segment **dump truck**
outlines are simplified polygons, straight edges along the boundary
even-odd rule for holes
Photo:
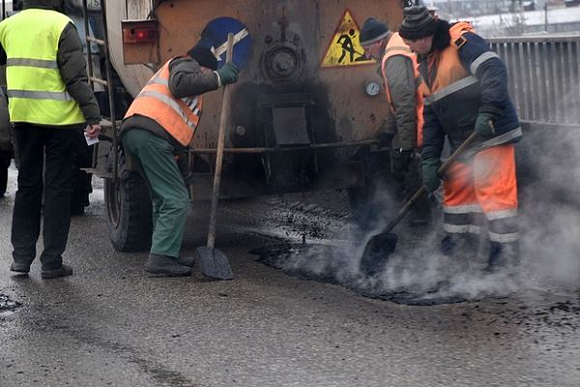
[[[375,17],[395,28],[401,22],[404,2],[396,0],[266,0],[128,0],[101,2],[94,0],[85,3],[85,15],[101,14],[104,36],[89,39],[103,42],[111,68],[102,70],[110,75],[114,116],[111,120],[112,128],[104,133],[91,171],[105,179],[105,197],[111,243],[119,252],[147,249],[151,235],[151,206],[146,184],[132,168],[118,138],[119,123],[115,118],[123,117],[123,111],[159,67],[172,57],[183,54],[201,39],[209,40],[217,56],[223,53],[228,32],[234,34],[234,60],[241,69],[239,81],[232,87],[232,101],[227,130],[220,194],[221,199],[332,189],[348,189],[354,206],[358,206],[369,197],[370,178],[376,168],[388,169],[388,155],[379,156],[374,137],[386,114],[387,105],[377,63],[365,57],[358,40],[361,25],[369,17]],[[188,165],[192,175],[187,183],[192,201],[211,199],[221,101],[220,91],[205,94],[203,115],[193,140],[188,149]],[[115,96],[120,98],[128,103],[114,102]],[[82,0],[70,0],[78,6]]]

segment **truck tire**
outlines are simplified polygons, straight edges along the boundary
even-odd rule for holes
[[[107,209],[109,238],[115,250],[124,252],[146,251],[151,247],[152,227],[152,209],[150,197],[146,183],[136,171],[128,171],[125,166],[124,158],[121,151],[119,158],[118,180],[107,179],[104,186],[105,196],[105,204]]]

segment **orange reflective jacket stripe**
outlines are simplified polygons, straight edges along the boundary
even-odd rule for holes
[[[410,59],[412,63],[414,77],[416,82],[415,86],[416,94],[416,110],[417,122],[416,143],[417,147],[422,147],[423,139],[422,131],[424,122],[423,113],[423,108],[424,104],[423,100],[422,79],[418,69],[417,58],[416,56],[404,42],[398,33],[393,33],[390,38],[385,49],[385,55],[383,56],[381,68],[387,99],[392,111],[395,112],[389,87],[386,72],[386,63],[388,59],[396,55],[401,55]]]
[[[192,139],[200,119],[202,106],[202,95],[177,99],[171,93],[168,86],[169,76],[169,64],[174,57],[163,65],[159,70],[148,82],[135,99],[128,110],[124,118],[127,118],[137,114],[153,119],[183,146],[188,146]]]

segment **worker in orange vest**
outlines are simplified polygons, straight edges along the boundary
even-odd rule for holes
[[[147,182],[152,201],[154,222],[151,250],[144,270],[152,274],[171,276],[186,276],[191,274],[192,257],[180,257],[180,252],[189,201],[189,196],[184,179],[175,156],[183,154],[193,138],[202,113],[203,94],[229,84],[236,82],[238,78],[238,69],[234,63],[225,63],[218,71],[216,57],[210,49],[197,44],[184,55],[173,58],[166,62],[149,81],[137,96],[126,113],[121,129],[123,148],[133,159],[140,173]]]
[[[519,240],[517,216],[518,208],[515,156],[515,143],[521,139],[522,132],[516,111],[509,96],[507,70],[505,64],[497,54],[490,49],[486,41],[475,33],[471,25],[465,22],[451,23],[431,16],[425,6],[413,6],[404,9],[404,19],[399,30],[400,35],[413,51],[418,54],[420,71],[426,86],[424,114],[422,164],[424,186],[430,191],[436,191],[441,181],[438,171],[445,140],[455,149],[475,131],[478,135],[478,141],[470,153],[450,167],[446,174],[443,189],[444,229],[446,234],[440,247],[445,254],[452,254],[460,245],[472,247],[468,255],[475,256],[479,250],[479,233],[486,228],[490,244],[487,271],[491,273],[503,273],[514,274],[518,259]]]
[[[386,24],[374,18],[368,18],[362,26],[359,38],[361,46],[365,49],[365,56],[377,60],[380,64],[380,73],[382,77],[387,99],[389,105],[384,114],[385,118],[377,136],[380,142],[380,147],[390,147],[391,171],[397,186],[393,192],[399,201],[409,198],[420,186],[419,169],[415,157],[418,153],[422,144],[423,108],[423,94],[420,90],[422,81],[418,69],[416,56],[403,41],[398,33],[390,31]],[[425,199],[416,204],[411,215],[412,224],[426,224],[430,218],[430,203]]]

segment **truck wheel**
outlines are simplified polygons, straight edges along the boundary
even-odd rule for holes
[[[151,247],[152,227],[152,207],[149,193],[145,182],[137,172],[126,170],[122,153],[119,158],[119,168],[118,172],[119,178],[115,181],[107,179],[104,186],[105,196],[105,204],[107,209],[109,237],[115,250],[125,252],[145,251]]]

